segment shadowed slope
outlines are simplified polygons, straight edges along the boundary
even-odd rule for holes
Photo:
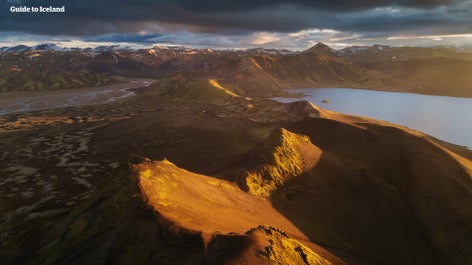
[[[10,242],[12,250],[2,249],[0,260],[2,264],[78,264],[172,264],[201,265],[201,260],[204,253],[203,241],[198,233],[184,229],[168,222],[164,219],[154,214],[141,200],[136,178],[132,175],[130,170],[125,166],[93,193],[91,197],[75,207],[69,214],[53,222],[39,222],[31,228],[32,237],[18,238],[27,242]]]
[[[471,249],[472,213],[470,163],[465,158],[461,163],[420,133],[412,134],[406,129],[391,127],[382,122],[366,122],[346,123],[332,120],[318,119],[306,119],[286,127],[291,131],[309,136],[311,141],[323,151],[321,158],[313,170],[288,182],[273,194],[272,199],[274,205],[311,239],[321,245],[326,246],[336,254],[355,264],[468,264],[472,257]]]

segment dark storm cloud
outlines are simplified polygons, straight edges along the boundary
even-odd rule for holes
[[[244,11],[271,6],[288,4],[301,6],[318,9],[331,10],[359,10],[387,6],[400,6],[423,7],[431,7],[443,4],[447,4],[453,2],[453,0],[371,0],[359,0],[355,1],[349,0],[332,0],[328,1],[324,0],[294,0],[290,1],[284,0],[258,0],[254,1],[248,0],[232,0],[228,1],[206,0],[197,1],[187,0],[169,0],[167,1],[160,1],[172,5],[176,5],[189,10],[198,11]]]
[[[361,32],[366,34],[374,32],[386,35],[394,33],[413,32],[418,34],[425,33],[446,33],[450,34],[459,33],[466,33],[472,31],[471,25],[472,19],[469,19],[471,12],[462,18],[446,16],[440,13],[432,14],[428,12],[416,12],[408,14],[403,14],[399,13],[395,14],[378,12],[377,14],[373,14],[360,16],[356,15],[346,17],[340,21],[334,22],[331,24],[337,29],[342,31]]]
[[[438,25],[455,27],[454,31],[461,31],[464,25],[471,25],[470,11],[457,15],[461,10],[460,3],[465,3],[469,1],[437,0],[332,0],[328,1],[316,0],[232,0],[228,1],[204,0],[199,1],[185,0],[104,0],[100,1],[90,0],[75,1],[69,0],[1,0],[0,5],[0,31],[11,31],[47,35],[89,36],[105,34],[114,34],[113,39],[117,41],[120,37],[119,33],[127,33],[122,38],[127,39],[130,33],[149,32],[166,33],[179,31],[225,34],[247,34],[258,31],[281,32],[292,32],[308,28],[347,30],[355,32],[369,32],[379,30],[395,32],[422,27],[432,28]],[[8,8],[13,5],[38,6],[66,6],[66,14],[40,14],[10,13]],[[413,12],[403,15],[391,14],[386,8],[405,8]],[[432,16],[428,18],[427,14],[431,11]],[[136,38],[137,42],[145,39]],[[465,22],[459,18],[465,18]]]
[[[165,35],[161,34],[153,34],[155,33],[147,34],[124,34],[112,33],[110,34],[106,34],[94,36],[89,36],[84,38],[85,41],[96,42],[117,42],[140,43],[153,43],[157,42],[155,40],[163,37]]]

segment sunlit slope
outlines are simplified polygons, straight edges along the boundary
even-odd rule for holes
[[[205,232],[210,234],[219,231],[223,233],[228,233],[232,232],[243,233],[250,229],[259,225],[267,224],[278,227],[293,235],[302,238],[303,234],[279,213],[273,209],[268,201],[253,195],[245,193],[237,186],[229,182],[193,173],[179,168],[167,160],[158,162],[135,165],[134,169],[139,177],[139,185],[146,201],[150,205],[159,213],[189,229]]]
[[[283,231],[274,227],[268,226],[259,226],[248,231],[244,235],[232,234],[223,235],[221,234],[216,235],[208,247],[208,253],[204,259],[205,264],[226,264],[230,265],[249,264],[259,264],[263,265],[276,264],[301,264],[326,265],[337,264],[341,261],[332,262],[322,257],[296,240],[292,239]],[[333,256],[331,259],[337,260]]]
[[[269,201],[242,191],[235,184],[202,175],[195,174],[177,167],[169,161],[143,163],[133,166],[134,170],[139,178],[139,185],[144,196],[144,200],[157,212],[165,218],[189,230],[200,231],[209,249],[209,256],[213,259],[222,258],[222,253],[232,254],[235,261],[227,262],[220,260],[221,264],[237,264],[243,261],[255,264],[305,264],[305,260],[310,260],[310,264],[333,264],[294,239],[306,241],[306,237],[283,216],[272,207]],[[265,251],[268,242],[270,242],[270,252]],[[238,248],[239,252],[231,248]],[[267,227],[258,227],[263,224]],[[317,250],[321,249],[315,245]]]
[[[183,75],[179,75],[168,79],[162,80],[155,85],[158,91],[159,97],[163,98],[194,101],[198,102],[217,103],[224,103],[225,101],[241,97],[238,93],[245,93],[242,90],[234,86],[224,84],[222,81],[213,78],[205,79],[206,78],[194,80]]]
[[[264,197],[269,197],[273,191],[283,186],[288,181],[306,172],[315,166],[322,155],[322,151],[311,143],[308,137],[292,133],[282,128],[274,131],[265,144],[256,150],[263,158],[263,163],[243,176],[243,181],[249,192]]]

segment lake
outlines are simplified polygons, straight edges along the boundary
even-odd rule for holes
[[[442,96],[437,96],[395,92],[388,92],[345,88],[309,88],[305,89],[292,89],[288,91],[306,95],[303,99],[309,101],[322,108],[344,113],[365,116],[390,122],[403,125],[416,130],[421,131],[442,140],[471,148],[472,146],[472,98],[466,98]],[[291,102],[299,100],[301,98],[273,98],[281,102]]]

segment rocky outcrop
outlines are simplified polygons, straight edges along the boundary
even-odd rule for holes
[[[322,154],[321,150],[310,142],[309,138],[305,136],[293,133],[283,128],[275,129],[273,134],[268,139],[264,146],[258,148],[257,153],[261,154],[263,161],[261,165],[258,165],[256,169],[249,171],[244,177],[245,185],[250,193],[264,197],[269,197],[273,191],[283,186],[288,181],[298,176],[311,169],[316,165]]]

